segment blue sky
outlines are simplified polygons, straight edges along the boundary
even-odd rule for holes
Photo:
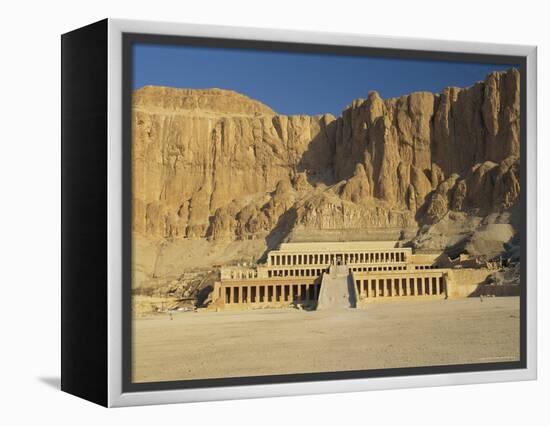
[[[492,71],[508,69],[514,65],[393,59],[317,54],[274,52],[243,49],[231,49],[142,44],[134,44],[133,88],[138,88],[147,85],[157,85],[186,88],[220,88],[233,90],[265,103],[280,114],[320,114],[329,112],[337,116],[354,98],[367,97],[368,91],[377,90],[383,98],[394,97],[417,91],[441,92],[444,88],[450,86],[467,87],[484,78],[486,74]]]

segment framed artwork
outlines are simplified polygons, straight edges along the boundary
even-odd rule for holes
[[[118,20],[107,19],[62,35],[62,389],[105,406],[114,406],[536,379],[536,47]]]

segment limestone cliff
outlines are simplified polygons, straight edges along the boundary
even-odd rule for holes
[[[282,116],[261,103],[234,92],[219,89],[197,90],[147,86],[135,91],[133,98],[133,231],[154,239],[205,238],[216,240],[231,240],[265,238],[277,242],[294,229],[318,230],[395,228],[408,229],[440,221],[450,210],[482,215],[504,211],[516,205],[520,192],[519,171],[519,72],[512,70],[489,74],[484,81],[467,88],[447,88],[440,94],[422,92],[385,100],[372,91],[366,99],[355,99],[338,118],[329,114],[314,116]]]

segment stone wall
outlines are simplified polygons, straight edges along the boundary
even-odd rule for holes
[[[467,297],[477,295],[478,290],[486,281],[489,276],[493,271],[486,269],[449,269],[448,272],[447,292],[449,298],[456,298]]]

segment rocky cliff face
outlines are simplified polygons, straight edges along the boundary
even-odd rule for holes
[[[519,73],[514,69],[507,72],[489,74],[485,80],[465,89],[447,88],[441,94],[415,93],[398,98],[384,100],[374,91],[365,99],[357,99],[337,118],[329,114],[318,116],[286,116],[277,114],[265,105],[234,92],[217,89],[199,91],[147,86],[134,92],[133,100],[133,231],[157,239],[202,238],[217,240],[267,238],[277,242],[295,228],[315,230],[400,228],[407,229],[440,221],[449,211],[470,212],[481,215],[507,210],[514,206],[519,197]]]

